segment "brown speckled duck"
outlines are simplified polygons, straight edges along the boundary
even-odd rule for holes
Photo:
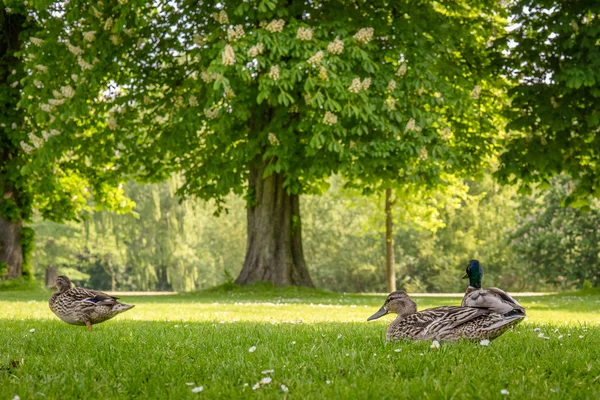
[[[86,325],[89,331],[93,330],[91,325],[100,323],[110,319],[117,315],[134,307],[134,305],[122,304],[117,301],[118,298],[110,296],[103,292],[73,287],[68,277],[64,276],[58,276],[54,288],[59,290],[52,294],[49,300],[50,310],[66,323],[76,325]]]
[[[417,312],[416,304],[404,291],[398,290],[390,294],[379,311],[370,317],[368,321],[377,319],[389,313],[398,314],[397,318],[387,327],[387,340],[409,339],[414,340],[423,340],[456,341],[460,339],[479,340],[487,339],[491,340],[501,335],[509,328],[522,320],[525,315],[500,315],[489,309],[453,306],[445,306],[432,308]]]
[[[489,309],[496,313],[505,315],[510,314],[517,314],[526,315],[525,310],[517,301],[505,292],[500,289],[494,287],[483,289],[481,284],[483,272],[482,266],[478,260],[470,260],[466,269],[466,273],[462,278],[469,278],[469,286],[466,291],[461,305],[464,307],[472,307]]]

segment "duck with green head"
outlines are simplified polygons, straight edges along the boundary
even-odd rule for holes
[[[416,304],[404,291],[398,290],[389,295],[380,310],[366,320],[371,321],[390,313],[398,314],[396,318],[387,328],[387,340],[409,339],[414,340],[423,340],[456,341],[462,339],[473,340],[494,339],[503,334],[507,329],[521,321],[524,315],[516,315],[504,316],[496,313],[489,309],[457,306],[445,306],[432,308],[417,312]]]
[[[112,318],[118,314],[128,310],[134,307],[134,305],[124,304],[117,301],[118,298],[99,291],[84,289],[85,288],[72,287],[72,283],[67,276],[59,276],[53,289],[59,290],[52,294],[49,300],[50,310],[66,323],[74,325],[83,325],[87,326],[89,331],[93,330],[91,325],[100,323]]]
[[[461,305],[464,307],[472,307],[489,309],[499,314],[520,314],[525,315],[525,309],[512,297],[502,290],[494,287],[482,289],[482,282],[483,270],[481,264],[478,260],[470,260],[466,269],[466,273],[462,278],[469,278],[469,285],[466,291]]]

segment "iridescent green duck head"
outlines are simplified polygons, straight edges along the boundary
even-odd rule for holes
[[[72,284],[69,278],[65,276],[58,276],[56,280],[55,285],[50,288],[51,289],[58,290],[58,292],[62,293],[68,290],[72,287]]]
[[[466,269],[466,273],[463,277],[463,279],[469,278],[469,286],[478,289],[480,289],[482,285],[481,285],[483,270],[479,261],[474,259],[470,260]]]
[[[416,313],[417,310],[415,302],[402,290],[398,290],[388,295],[384,304],[378,311],[366,320],[369,321],[377,319],[389,313],[393,313],[397,314],[401,317]]]

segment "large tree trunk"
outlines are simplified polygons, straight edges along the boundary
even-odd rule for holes
[[[12,222],[5,219],[0,214],[0,263],[4,263],[7,264],[8,268],[4,277],[9,279],[14,278],[21,277],[22,273],[23,255],[21,241],[21,235],[22,225],[21,221]]]
[[[50,266],[46,268],[45,275],[45,284],[46,288],[49,288],[55,285],[57,277],[58,277],[58,268],[54,266]]]
[[[270,282],[276,285],[314,286],[305,263],[302,246],[299,201],[299,195],[289,195],[283,186],[285,175],[273,173],[265,179],[263,176],[267,163],[258,158],[250,167],[249,188],[254,197],[248,205],[247,214],[247,246],[244,264],[236,283],[245,284],[256,282]]]
[[[390,188],[386,188],[385,206],[386,220],[386,277],[387,289],[390,293],[396,291],[396,282],[395,261],[394,248],[392,211],[392,207],[394,202],[392,199],[392,192]]]

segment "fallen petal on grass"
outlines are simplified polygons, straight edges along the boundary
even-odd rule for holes
[[[198,393],[203,391],[204,387],[202,386],[197,386],[199,387],[195,387],[190,390],[194,393]]]
[[[256,346],[253,346],[249,348],[248,351],[248,352],[252,353],[256,351]]]
[[[488,346],[490,344],[490,340],[486,339],[482,340],[478,343],[482,346]]]

